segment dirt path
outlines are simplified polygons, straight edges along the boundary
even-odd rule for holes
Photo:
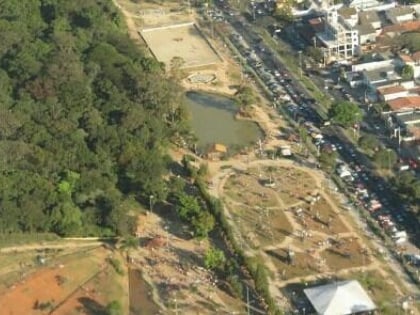
[[[369,254],[369,263],[363,266],[345,268],[338,271],[333,270],[326,265],[321,266],[325,271],[321,272],[317,274],[304,277],[301,276],[285,280],[280,278],[277,268],[265,251],[278,249],[288,247],[296,252],[304,252],[306,251],[293,243],[299,238],[298,233],[303,230],[302,226],[288,210],[284,212],[294,232],[293,234],[284,238],[284,240],[275,245],[267,246],[261,249],[252,249],[248,243],[243,241],[241,232],[229,209],[228,203],[241,205],[240,201],[230,198],[224,191],[224,186],[229,177],[237,170],[243,171],[251,167],[267,165],[295,168],[305,172],[316,181],[316,186],[313,191],[317,191],[325,200],[342,223],[347,231],[336,234],[340,239],[353,238],[357,241],[360,247],[364,247],[359,232],[352,224],[348,223],[348,218],[344,215],[338,206],[336,201],[326,192],[323,186],[326,180],[323,174],[318,171],[310,170],[300,166],[296,165],[290,160],[255,160],[247,162],[245,160],[210,162],[213,174],[209,188],[209,193],[213,196],[224,199],[226,217],[234,230],[234,234],[243,245],[243,248],[246,254],[251,256],[260,255],[266,263],[266,267],[270,270],[273,276],[271,280],[270,286],[273,296],[286,303],[286,300],[279,289],[291,283],[302,281],[310,281],[336,275],[343,275],[350,272],[375,270],[379,272],[395,290],[396,294],[403,295],[401,288],[389,279],[389,275],[384,269],[384,264],[377,259],[374,255]],[[312,235],[326,240],[332,237],[328,233],[320,231],[311,231]],[[322,261],[320,253],[330,246],[324,246],[315,249],[312,255]],[[271,208],[279,208],[284,209],[288,208],[281,200],[279,196],[275,194],[279,205]],[[232,165],[232,169],[222,169],[227,165]],[[293,205],[296,206],[304,203],[302,200]]]
[[[124,8],[124,7],[119,4],[117,0],[112,0],[115,6],[120,10],[124,17],[127,27],[130,38],[136,42],[140,44],[144,44],[143,40],[141,37],[137,26],[133,19],[134,17],[139,18],[139,15],[138,17],[131,14],[127,11]]]
[[[24,245],[19,245],[1,248],[0,249],[0,254],[8,253],[12,253],[28,251],[47,249],[76,248],[88,247],[99,246],[103,245],[103,242],[99,241],[82,241],[77,242],[73,241],[63,241],[59,243],[51,243],[45,242],[40,244]]]

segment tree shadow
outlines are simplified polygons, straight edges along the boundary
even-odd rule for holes
[[[172,161],[168,163],[168,167],[171,172],[172,172],[174,176],[179,176],[184,177],[188,175],[188,174],[183,165],[175,161]]]
[[[77,300],[83,305],[83,308],[87,315],[107,315],[107,313],[105,307],[96,301],[88,297],[82,297]]]
[[[267,254],[277,259],[281,262],[287,265],[289,262],[287,256],[287,250],[285,249],[281,249],[276,252],[277,251],[270,250],[266,251]],[[282,253],[279,252],[281,251]]]

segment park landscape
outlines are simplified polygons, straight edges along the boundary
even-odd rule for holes
[[[110,314],[115,309],[124,315],[175,314],[221,314],[246,313],[247,307],[241,294],[233,294],[231,286],[211,268],[205,268],[205,254],[216,244],[229,254],[223,239],[213,233],[205,240],[192,238],[185,224],[175,213],[173,204],[152,204],[148,197],[150,208],[129,209],[137,215],[136,225],[135,239],[112,239],[39,241],[31,247],[11,244],[4,245],[0,251],[0,302],[3,314],[41,314],[74,315]],[[333,279],[357,279],[366,286],[378,305],[397,295],[406,295],[405,289],[386,265],[382,256],[361,232],[349,215],[340,205],[340,196],[333,192],[324,184],[326,180],[321,172],[300,165],[289,160],[259,160],[252,151],[246,158],[234,155],[229,161],[205,161],[196,156],[196,168],[206,164],[209,171],[205,176],[210,194],[221,201],[229,224],[234,232],[235,240],[247,256],[263,262],[268,271],[270,292],[283,310],[292,308],[289,301],[299,298],[303,287]],[[230,87],[238,82],[240,72],[222,44],[209,37],[209,31],[189,23],[196,18],[185,8],[172,14],[168,13],[176,7],[178,1],[168,1],[163,15],[161,5],[123,0],[115,0],[125,17],[132,39],[143,45],[148,44],[153,54],[168,64],[172,59],[165,46],[165,41],[185,44],[183,57],[186,73],[212,74],[218,79],[216,84],[193,83],[183,80],[184,88],[232,94],[236,91]],[[171,38],[172,34],[154,33],[138,35],[140,29],[165,27],[186,22],[183,39]],[[270,125],[267,114],[259,122],[266,135],[278,135],[278,125]],[[203,60],[194,60],[194,44],[207,51]],[[175,148],[171,154],[181,167],[181,157],[188,152]],[[245,286],[250,289],[252,297],[256,297],[252,281],[246,276]],[[270,138],[266,145],[276,147],[278,139]],[[392,309],[384,314],[394,314]]]
[[[401,295],[405,293],[398,279],[388,267],[379,251],[363,234],[347,211],[340,204],[340,196],[326,185],[325,179],[321,172],[301,166],[289,160],[266,160],[261,161],[229,163],[229,167],[221,167],[218,174],[213,177],[210,191],[222,200],[228,217],[238,243],[248,256],[263,261],[269,271],[272,293],[277,292],[277,299],[287,304],[285,297],[299,305],[299,299],[304,300],[302,290],[306,287],[332,280],[357,279],[366,286],[384,314],[393,314],[396,308],[386,304],[391,294]]]

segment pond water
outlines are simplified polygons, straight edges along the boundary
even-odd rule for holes
[[[188,92],[186,96],[187,102],[187,107],[191,114],[191,126],[198,139],[198,148],[203,149],[215,143],[225,144],[228,148],[237,147],[243,147],[253,145],[263,136],[261,129],[255,122],[239,120],[235,119],[235,115],[238,109],[233,100],[223,96],[198,92]]]
[[[129,298],[130,308],[130,315],[151,315],[158,314],[159,308],[153,301],[151,297],[151,289],[147,283],[144,280],[140,271],[136,269],[129,269],[129,288],[130,294]]]

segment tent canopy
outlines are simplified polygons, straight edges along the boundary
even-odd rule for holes
[[[305,289],[304,292],[307,297],[319,315],[345,315],[371,311],[377,308],[360,284],[354,280],[350,280]]]

